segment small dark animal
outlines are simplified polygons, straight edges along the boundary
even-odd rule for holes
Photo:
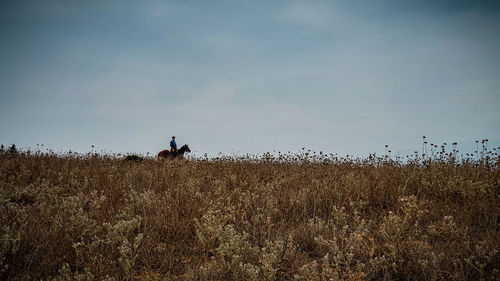
[[[184,153],[188,152],[192,152],[187,144],[184,144],[177,152],[177,154],[174,158],[172,152],[169,150],[162,150],[162,151],[158,153],[158,157],[162,158],[171,159],[177,158],[182,159],[184,158]]]

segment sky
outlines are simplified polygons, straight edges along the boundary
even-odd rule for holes
[[[2,0],[0,5],[0,144],[36,148],[38,143],[57,151],[87,152],[91,149],[116,153],[155,153],[168,147],[171,136],[175,134],[178,145],[188,143],[195,155],[263,153],[267,151],[298,152],[302,148],[331,153],[365,156],[372,152],[383,153],[387,143],[394,152],[405,154],[421,149],[423,135],[436,144],[458,142],[461,152],[473,152],[476,140],[489,139],[490,147],[500,147],[500,1],[419,0],[281,1],[98,1],[48,0],[44,1]]]

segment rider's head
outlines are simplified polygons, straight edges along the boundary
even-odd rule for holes
[[[175,139],[175,136],[172,136],[172,139]]]

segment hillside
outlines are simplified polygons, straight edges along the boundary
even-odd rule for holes
[[[500,259],[500,166],[498,156],[487,162],[446,158],[424,161],[417,159],[403,163],[373,157],[363,160],[320,155],[312,157],[287,155],[278,157],[203,159],[179,161],[156,160],[128,161],[107,156],[3,153],[0,157],[0,216],[1,226],[0,279],[5,280],[257,280],[410,280],[498,280]]]

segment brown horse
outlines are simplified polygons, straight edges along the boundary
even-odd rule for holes
[[[177,154],[174,158],[172,151],[168,150],[163,150],[158,153],[158,157],[162,158],[171,159],[177,158],[182,159],[184,158],[184,153],[188,152],[192,152],[191,151],[188,145],[186,144],[179,149],[178,148]]]

